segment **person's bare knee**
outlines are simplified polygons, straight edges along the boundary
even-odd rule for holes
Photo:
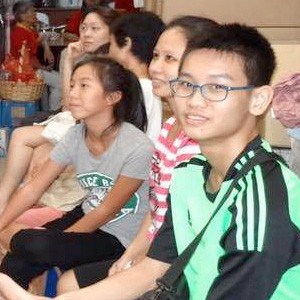
[[[12,237],[18,232],[23,229],[27,229],[28,227],[26,225],[14,222],[13,222],[8,226],[4,229],[5,230],[0,231],[0,243],[2,248],[2,252],[3,250],[7,251],[10,251],[10,242]]]
[[[50,156],[50,152],[52,151],[53,147],[52,143],[46,142],[42,144],[35,148],[34,147],[32,158],[27,172],[25,176],[25,181],[29,179],[34,177],[40,170],[44,163],[48,160]]]
[[[78,282],[77,282],[74,271],[72,270],[71,270],[64,272],[60,277],[57,286],[57,294],[60,295],[71,291],[78,290],[79,288]]]
[[[42,135],[42,131],[44,130],[44,126],[25,126],[23,127],[17,128],[13,131],[11,141],[13,143],[23,144],[24,146],[35,147],[47,141]]]

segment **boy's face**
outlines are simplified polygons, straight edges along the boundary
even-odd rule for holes
[[[187,135],[202,144],[207,143],[222,142],[227,139],[238,138],[247,134],[247,128],[253,127],[255,123],[255,118],[249,111],[252,90],[247,90],[229,91],[225,100],[218,102],[214,102],[204,99],[198,88],[193,96],[185,98],[179,97],[175,95],[175,104],[179,119]],[[185,59],[180,73],[178,78],[200,85],[211,83],[233,87],[239,87],[248,85],[247,79],[244,70],[243,62],[238,55],[229,53],[221,53],[214,50],[206,49],[202,49],[191,52]]]

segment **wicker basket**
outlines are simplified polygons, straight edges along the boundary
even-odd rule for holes
[[[37,100],[41,97],[43,90],[44,86],[44,82],[30,83],[7,81],[1,80],[0,83],[0,94],[1,98],[10,100],[19,101],[33,101]]]

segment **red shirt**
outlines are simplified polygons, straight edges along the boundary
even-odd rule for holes
[[[23,42],[26,41],[26,46],[29,52],[30,59],[31,58],[36,58],[38,45],[39,45],[39,35],[37,31],[22,27],[17,24],[16,24],[11,33],[11,53],[14,57],[18,58],[20,56],[20,52]]]
[[[127,11],[137,11],[137,10],[134,6],[133,0],[115,0],[115,8],[118,9],[125,9]]]
[[[77,35],[78,37],[79,35],[79,30],[81,19],[83,15],[81,10],[79,10],[74,12],[70,15],[70,16],[69,20],[68,20],[66,28],[66,32],[72,33]]]

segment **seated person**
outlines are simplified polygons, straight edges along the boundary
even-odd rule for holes
[[[162,126],[162,105],[161,100],[154,95],[152,89],[152,84],[148,72],[148,67],[151,61],[153,54],[153,49],[160,35],[164,29],[164,25],[161,19],[153,13],[147,12],[134,12],[121,15],[116,21],[112,23],[110,30],[110,44],[109,55],[125,67],[133,72],[139,79],[143,90],[148,120],[147,134],[154,143],[156,141]]]
[[[63,99],[67,101],[69,89],[70,75],[74,62],[78,59],[86,54],[99,54],[104,55],[108,54],[110,38],[110,25],[118,18],[118,13],[111,8],[98,6],[100,7],[94,7],[86,8],[82,16],[80,26],[80,37],[78,42],[70,43],[67,48],[62,51],[60,63],[60,71],[63,90]]]
[[[109,0],[83,0],[82,3],[81,9],[72,13],[69,18],[67,23],[66,26],[65,32],[68,33],[74,34],[78,37],[80,34],[80,29],[79,31],[81,21],[83,17],[89,9],[95,6],[109,6],[109,4],[113,1]]]
[[[48,101],[50,110],[54,111],[60,108],[61,104],[61,96],[58,71],[51,71],[54,61],[53,55],[46,41],[41,38],[35,27],[37,20],[34,6],[32,2],[26,0],[22,0],[15,3],[13,7],[13,12],[16,23],[11,32],[11,53],[15,58],[19,57],[22,46],[24,43],[29,53],[31,64],[34,68],[40,70],[44,78],[45,82],[49,88],[50,92]],[[40,63],[37,57],[37,49],[39,44],[42,44],[44,48],[44,60],[50,64],[46,67]]]
[[[171,116],[164,124],[155,146],[150,175],[150,194],[151,212],[148,213],[136,237],[119,260],[115,262],[109,271],[110,276],[111,275],[126,269],[142,260],[146,255],[152,241],[163,223],[165,214],[167,209],[167,197],[174,167],[180,163],[188,160],[196,154],[200,153],[199,145],[185,135],[175,116]],[[178,74],[178,70],[180,59],[184,52],[187,42],[197,37],[204,37],[217,25],[214,21],[204,18],[192,16],[185,16],[173,20],[167,25],[166,29],[160,37],[154,49],[154,55],[149,68],[149,73],[153,83],[153,91],[157,96],[164,97],[168,102],[171,108],[174,109],[174,99],[171,95],[169,80],[176,78]],[[105,264],[101,262],[77,267],[72,270],[63,273],[59,280],[57,290],[59,294],[75,289],[83,288],[96,282],[107,276],[109,268],[112,262]]]
[[[258,122],[270,106],[273,94],[273,90],[269,83],[275,67],[275,56],[269,42],[254,28],[237,24],[226,24],[215,31],[205,40],[191,42],[183,58],[179,71],[179,77],[171,82],[177,115],[187,135],[199,142],[202,154],[194,157],[188,162],[180,165],[175,169],[170,190],[170,204],[165,221],[158,233],[145,259],[125,271],[116,274],[87,288],[61,295],[56,299],[73,300],[82,299],[99,300],[133,300],[156,286],[156,279],[162,276],[178,256],[203,228],[220,201],[224,200],[221,208],[208,226],[193,256],[189,261],[184,271],[189,287],[190,299],[217,299],[228,300],[243,299],[247,300],[288,299],[295,300],[299,298],[300,289],[297,283],[300,279],[300,234],[299,207],[300,179],[274,153],[269,144],[259,136]],[[33,296],[18,287],[6,277],[1,276],[0,287],[5,299],[13,299],[17,297],[24,300],[47,299]],[[266,157],[270,159],[259,163],[246,172],[237,182],[235,188],[229,190],[229,187],[244,165],[262,157]],[[228,197],[222,199],[226,192],[230,191]]]
[[[27,181],[35,175],[49,156],[54,144],[66,133],[69,128],[75,124],[74,118],[70,114],[70,112],[66,112],[62,115],[60,114],[54,118],[62,118],[62,121],[56,122],[52,120],[46,122],[46,129],[44,125],[28,126],[18,128],[13,131],[8,151],[6,168],[0,183],[0,212],[3,210],[14,191],[17,189],[21,181]],[[107,53],[108,49],[107,43],[109,42],[109,24],[117,17],[117,13],[113,10],[108,8],[96,8],[86,12],[81,24],[81,28],[80,41],[69,44],[66,52],[62,57],[62,81],[63,91],[66,96],[65,99],[69,93],[71,71],[75,60],[87,53]],[[39,225],[35,223],[35,226],[41,226],[54,218],[61,216],[61,211],[47,208],[39,209],[40,213],[43,212]],[[45,218],[45,212],[49,212],[49,218]],[[23,224],[25,218],[17,220]],[[1,241],[6,244],[5,240],[1,236]],[[23,178],[27,172],[26,179]],[[32,223],[25,223],[30,226]],[[96,31],[91,29],[96,27]],[[62,202],[59,207],[63,206]],[[58,128],[54,127],[55,124]]]
[[[12,238],[8,254],[3,258],[0,269],[18,281],[26,289],[31,280],[53,266],[66,269],[85,263],[119,257],[134,237],[139,225],[149,208],[148,196],[149,190],[148,177],[153,149],[152,143],[144,133],[147,125],[147,120],[143,96],[139,82],[136,76],[111,59],[103,57],[91,56],[79,61],[74,67],[71,80],[70,107],[73,117],[82,122],[72,127],[64,137],[55,147],[50,157],[38,174],[29,182],[16,191],[0,216],[0,231],[4,234],[6,227],[10,224],[21,214],[37,202],[41,195],[62,171],[70,164],[74,166],[79,183],[87,192],[80,205],[59,219],[44,225],[43,229],[39,228],[19,230]]]

